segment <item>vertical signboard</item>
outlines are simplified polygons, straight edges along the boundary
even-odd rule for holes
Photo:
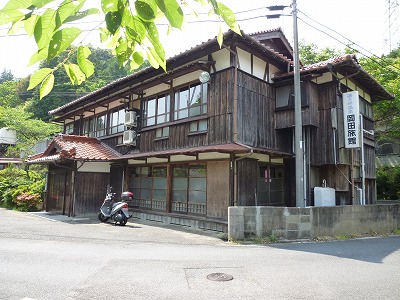
[[[356,148],[360,147],[360,120],[359,113],[360,115],[359,108],[359,96],[357,91],[353,91],[351,92],[343,93],[343,108],[344,128],[345,148]]]

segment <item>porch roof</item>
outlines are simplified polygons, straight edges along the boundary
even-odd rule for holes
[[[127,159],[145,159],[151,157],[164,158],[175,155],[196,155],[200,153],[213,153],[213,152],[229,154],[229,153],[236,154],[243,154],[252,153],[267,154],[273,156],[285,157],[289,157],[293,156],[292,154],[278,151],[253,147],[236,143],[230,143],[226,144],[212,145],[178,149],[157,151],[152,152],[134,153],[126,154],[119,157],[118,160]]]
[[[53,138],[46,150],[44,152],[31,156],[27,160],[28,163],[44,163],[65,160],[74,160],[97,161],[111,161],[121,156],[119,153],[96,138],[83,136],[69,135],[59,134]]]

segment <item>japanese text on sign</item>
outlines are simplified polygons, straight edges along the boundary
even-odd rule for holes
[[[343,112],[344,126],[344,130],[345,148],[356,148],[360,147],[360,135],[359,130],[360,132],[359,121],[359,96],[357,91],[353,91],[351,92],[343,93]]]

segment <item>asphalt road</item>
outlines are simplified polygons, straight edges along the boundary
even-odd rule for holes
[[[328,242],[293,243],[264,245],[239,245],[225,242],[215,237],[130,222],[124,227],[102,224],[92,219],[70,219],[60,216],[49,216],[45,214],[22,213],[0,209],[0,299],[148,299],[369,299],[400,299],[400,236]],[[207,276],[215,273],[225,274],[221,276],[213,275],[210,279],[234,279],[227,281],[210,281]]]

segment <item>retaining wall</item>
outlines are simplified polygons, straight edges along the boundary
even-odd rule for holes
[[[351,235],[357,235],[368,234],[372,232],[381,233],[390,233],[394,230],[400,228],[400,204],[379,204],[361,206],[355,205],[327,207],[307,207],[303,208],[289,207],[248,206],[244,207],[229,207],[228,212],[228,238],[234,240],[242,240],[246,238],[254,236],[259,237],[264,237],[272,235],[291,240],[296,239],[308,239],[326,236]]]

